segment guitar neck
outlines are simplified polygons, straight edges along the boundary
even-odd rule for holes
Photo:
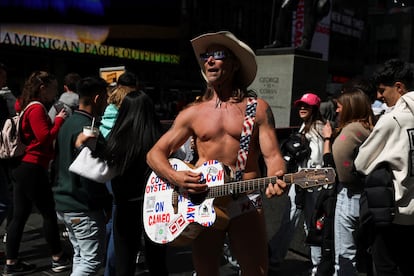
[[[294,183],[304,189],[309,189],[314,187],[323,186],[334,183],[336,175],[334,169],[329,167],[323,168],[302,168],[297,171],[298,172],[286,174],[282,177],[272,176],[247,180],[228,182],[223,181],[226,174],[232,175],[226,172],[221,163],[215,160],[205,161],[205,163],[194,171],[196,172],[202,172],[205,178],[210,175],[211,179],[221,179],[217,185],[210,185],[208,191],[202,193],[203,199],[221,197],[265,189],[270,184],[275,184],[278,178],[283,180],[287,184],[289,185]],[[190,169],[187,164],[177,158],[170,161],[173,167],[178,170],[186,170]],[[157,180],[154,178],[149,180],[151,186],[151,181]]]
[[[247,180],[225,183],[223,185],[215,186],[210,187],[206,198],[214,198],[243,193],[252,191],[259,190],[266,188],[270,183],[275,184],[278,177],[274,176],[270,176],[272,177],[259,178]],[[293,183],[292,174],[285,174],[282,179],[288,184]]]

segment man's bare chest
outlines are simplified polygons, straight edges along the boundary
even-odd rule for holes
[[[221,137],[230,136],[238,140],[241,134],[243,126],[244,113],[237,109],[233,109],[231,110],[213,110],[209,113],[203,113],[198,116],[194,119],[193,124],[193,129],[195,136],[199,139],[203,141],[207,141],[213,139],[215,140]]]

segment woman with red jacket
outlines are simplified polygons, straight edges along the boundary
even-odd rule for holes
[[[34,204],[43,218],[44,235],[52,254],[52,271],[59,272],[70,267],[70,263],[66,257],[62,256],[62,246],[60,240],[56,213],[52,190],[48,175],[48,166],[54,155],[54,141],[67,115],[63,109],[57,116],[53,125],[47,113],[47,109],[54,102],[58,89],[58,84],[55,76],[43,71],[34,71],[26,81],[19,102],[22,110],[32,101],[39,102],[29,106],[21,119],[21,137],[27,147],[20,163],[13,171],[14,185],[13,193],[14,201],[13,217],[7,228],[7,258],[3,275],[13,275],[17,273],[28,273],[35,270],[35,266],[18,261],[19,248],[25,225]]]

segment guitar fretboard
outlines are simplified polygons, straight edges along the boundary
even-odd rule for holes
[[[206,198],[213,198],[220,197],[265,189],[270,184],[275,184],[278,177],[276,176],[269,177],[259,178],[247,180],[231,182],[216,186],[210,186]],[[288,184],[294,183],[305,189],[334,183],[335,177],[335,173],[333,168],[325,168],[321,169],[302,169],[300,172],[283,175],[283,181]]]
[[[217,186],[211,186],[208,193],[206,197],[209,198],[223,197],[224,196],[243,193],[252,191],[259,190],[266,188],[270,183],[275,184],[278,177],[273,176],[271,177],[259,178],[255,179],[239,181],[227,183]],[[289,184],[292,184],[289,181],[290,175],[286,174],[284,177],[284,181]]]

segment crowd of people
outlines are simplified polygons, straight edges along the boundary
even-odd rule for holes
[[[326,122],[319,135],[323,142],[323,167],[334,167],[337,174],[337,181],[332,190],[321,190],[312,209],[311,224],[305,225],[306,241],[310,247],[319,246],[317,258],[311,249],[312,269],[309,275],[357,275],[363,271],[367,275],[408,275],[412,274],[407,257],[401,251],[401,246],[412,246],[413,242],[408,233],[413,229],[412,210],[409,202],[412,194],[411,175],[411,121],[412,116],[411,93],[414,83],[414,70],[410,64],[399,59],[389,59],[376,70],[371,78],[356,77],[344,84],[338,96],[328,100],[334,103],[336,114],[335,127],[331,126],[332,117],[326,117],[321,120]],[[281,231],[285,238],[281,243],[278,232],[269,242],[269,260],[271,275],[276,275],[280,262],[279,252],[285,248],[277,245],[289,242],[287,231]],[[308,108],[319,101],[311,100],[316,96],[307,92],[298,102],[308,101]],[[286,212],[292,221],[295,210],[288,207]],[[379,113],[377,101],[386,104],[386,108],[382,107]],[[308,205],[304,203],[305,222]],[[289,229],[293,232],[294,223]],[[303,109],[301,105],[299,112]]]
[[[312,266],[308,275],[356,275],[363,270],[369,276],[412,275],[409,251],[414,245],[411,235],[414,229],[414,182],[412,168],[414,145],[413,95],[414,71],[410,64],[399,59],[388,60],[369,78],[356,78],[344,84],[338,96],[329,100],[331,110],[326,111],[317,91],[306,91],[293,103],[302,122],[298,131],[308,149],[307,154],[297,159],[295,167],[287,166],[275,129],[275,121],[269,104],[248,88],[256,77],[257,65],[254,51],[229,31],[202,34],[190,41],[206,84],[206,92],[178,113],[170,129],[163,130],[154,104],[149,95],[140,90],[136,76],[128,71],[119,77],[116,87],[109,87],[105,80],[96,76],[81,77],[78,73],[69,73],[64,80],[64,94],[58,95],[58,81],[54,75],[45,71],[33,71],[25,82],[20,96],[16,99],[7,86],[7,68],[0,63],[0,122],[28,107],[21,120],[21,138],[27,146],[21,159],[0,160],[0,223],[7,222],[4,276],[23,275],[34,271],[36,267],[21,260],[18,256],[25,225],[35,205],[43,219],[44,238],[49,246],[52,272],[71,270],[71,275],[97,275],[104,267],[105,275],[135,275],[137,253],[144,249],[149,275],[168,275],[166,244],[159,244],[146,235],[143,225],[143,200],[148,176],[153,171],[167,186],[162,189],[172,189],[184,197],[203,197],[209,192],[211,183],[219,174],[211,169],[205,174],[198,170],[177,170],[170,162],[170,157],[181,158],[198,169],[218,161],[229,171],[229,180],[238,182],[260,178],[264,172],[271,180],[262,187],[233,192],[214,201],[215,223],[202,229],[191,241],[193,263],[196,275],[219,275],[224,243],[229,247],[242,275],[280,275],[280,268],[302,215]],[[323,189],[305,190],[285,182],[283,176],[305,168],[319,168],[334,167],[337,176],[335,184]],[[91,158],[105,164],[115,176],[104,183],[72,172],[68,169],[79,153],[87,149]],[[284,194],[289,198],[280,226],[274,236],[268,237],[261,197],[273,198]],[[64,223],[73,251],[69,257],[62,249],[58,223]],[[161,236],[174,229],[163,221],[158,230]],[[193,207],[206,216],[206,205],[195,202]],[[84,126],[97,127],[97,134],[85,134]],[[386,104],[387,108],[378,113],[376,100]]]

